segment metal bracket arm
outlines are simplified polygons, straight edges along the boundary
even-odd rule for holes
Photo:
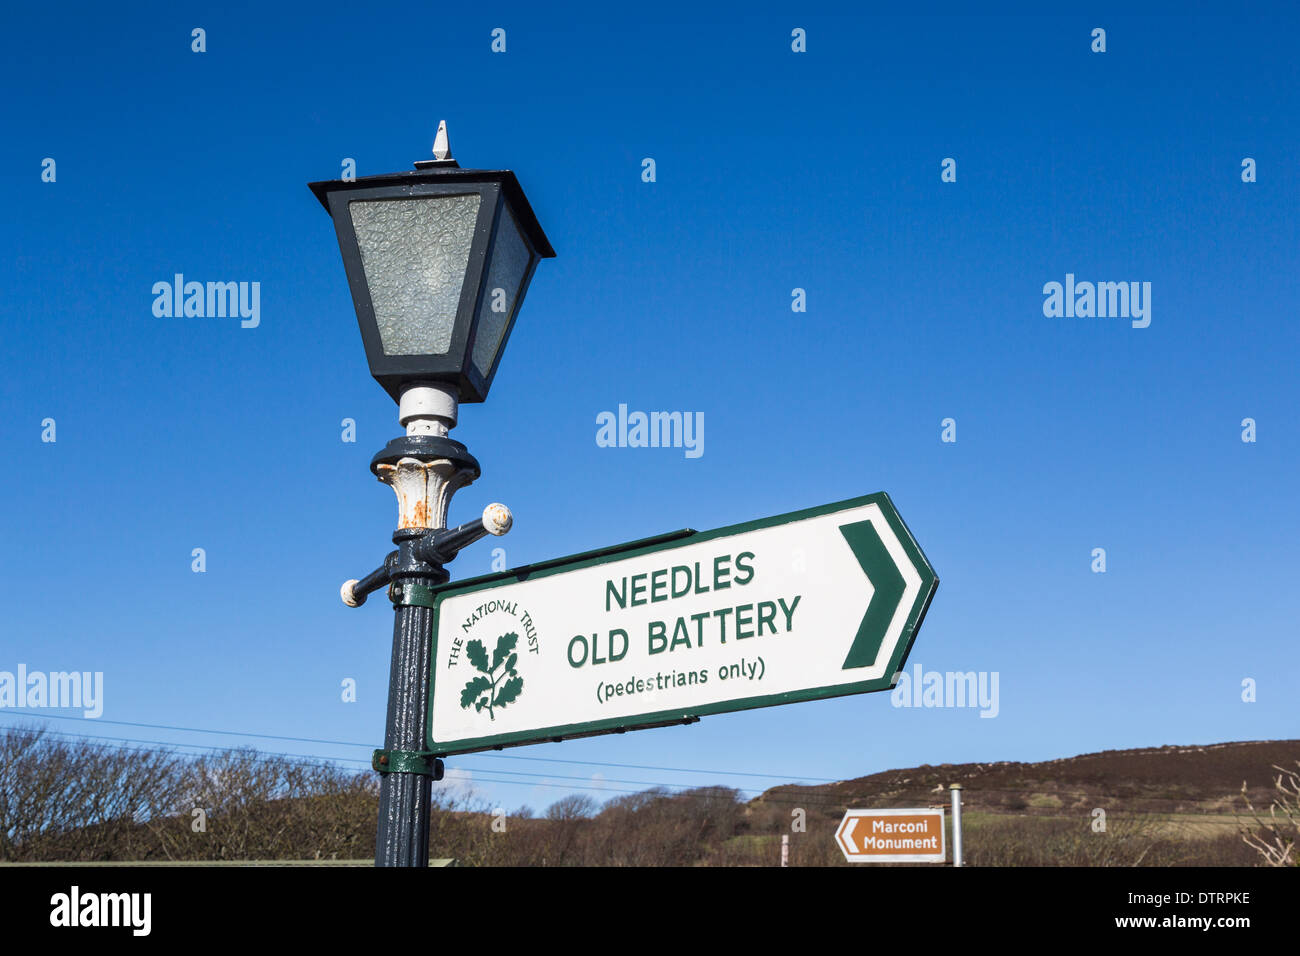
[[[481,518],[461,525],[453,529],[438,529],[427,532],[415,545],[416,557],[433,564],[444,565],[453,560],[461,549],[488,535],[503,535],[511,528],[512,515],[503,505],[494,504],[487,507]]]
[[[363,605],[368,595],[389,584],[391,572],[399,560],[399,552],[395,550],[387,555],[382,566],[359,580],[353,579],[345,582],[340,589],[341,598],[346,605],[352,607],[359,607]]]
[[[509,531],[513,521],[510,511],[503,505],[494,503],[487,506],[480,519],[450,529],[440,528],[423,530],[411,529],[395,531],[395,541],[401,536],[410,543],[408,558],[440,569],[456,557],[461,549],[487,535],[501,536]],[[411,576],[412,568],[403,562],[400,549],[389,553],[381,567],[360,580],[354,579],[344,582],[340,590],[342,601],[350,607],[361,607],[368,595],[391,583],[394,587],[390,594],[395,604],[412,604],[429,607],[428,598],[420,594],[428,588],[412,585],[401,586],[401,578]],[[421,595],[413,601],[405,592]]]

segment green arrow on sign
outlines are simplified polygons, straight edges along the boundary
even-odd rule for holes
[[[871,520],[840,526],[840,530],[874,588],[873,593],[842,668],[849,669],[870,666],[874,664],[891,622],[905,591],[905,581]]]

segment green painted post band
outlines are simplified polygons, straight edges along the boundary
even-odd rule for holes
[[[416,606],[434,609],[435,590],[422,585],[407,583],[405,584],[394,584],[390,589],[390,598],[395,606]]]
[[[428,776],[435,780],[442,780],[444,767],[443,763],[429,752],[375,749],[372,756],[372,767],[381,774],[396,773],[409,773]]]

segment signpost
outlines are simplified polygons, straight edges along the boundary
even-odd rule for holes
[[[434,636],[428,745],[439,756],[693,721],[704,715],[888,689],[903,665],[937,586],[937,576],[884,492],[835,504],[705,532],[683,531],[432,589]]]
[[[848,810],[836,833],[836,840],[848,862],[927,862],[942,863],[946,861],[946,847],[943,809],[892,809]]]

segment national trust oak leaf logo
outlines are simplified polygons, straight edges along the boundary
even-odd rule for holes
[[[499,637],[489,666],[488,653],[483,643],[476,639],[470,640],[466,647],[467,660],[482,674],[471,679],[461,692],[461,708],[473,706],[478,713],[487,708],[491,720],[495,719],[495,709],[506,706],[519,698],[523,688],[523,679],[516,674],[518,634],[509,632]]]

